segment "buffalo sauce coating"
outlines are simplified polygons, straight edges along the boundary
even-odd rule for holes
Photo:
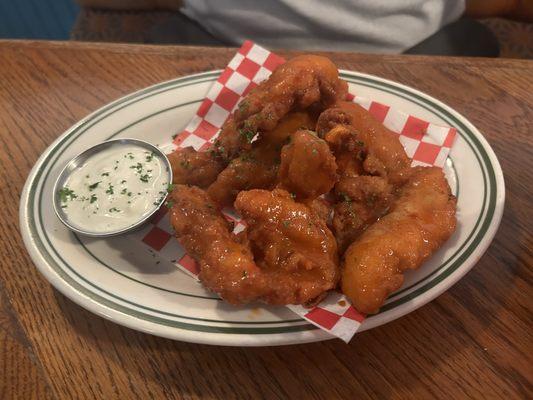
[[[332,129],[339,125],[349,126],[354,132],[357,140],[364,149],[365,154],[364,170],[368,173],[385,177],[394,185],[402,184],[408,178],[411,161],[408,157],[397,135],[389,130],[366,110],[357,104],[350,102],[341,101],[320,115],[317,125],[317,130],[321,136],[325,136]]]
[[[176,233],[176,237],[186,250],[200,265],[200,271],[199,278],[207,288],[217,293],[228,302],[235,304],[246,303],[262,296],[267,288],[266,283],[254,261],[252,253],[248,247],[238,242],[230,230],[230,225],[222,215],[216,206],[204,191],[196,187],[191,187],[183,185],[176,185],[171,195],[171,209],[170,213],[171,223]]]
[[[318,113],[334,104],[337,100],[344,99],[347,93],[347,83],[339,78],[338,69],[332,61],[325,57],[313,55],[303,55],[292,58],[275,70],[269,78],[250,91],[244,100],[240,102],[237,110],[224,125],[220,134],[215,143],[215,150],[222,148],[232,159],[243,150],[250,147],[251,140],[257,132],[269,131],[275,128],[281,119],[291,111],[305,110],[313,106]]]
[[[302,204],[295,203],[287,192],[280,190],[269,191],[255,190],[240,193],[235,207],[247,217],[248,229],[238,237],[230,233],[230,226],[205,192],[199,188],[177,185],[172,193],[171,221],[178,239],[188,252],[200,265],[200,279],[207,288],[217,293],[229,303],[242,304],[257,300],[272,304],[300,304],[310,302],[336,286],[339,278],[337,253],[335,240],[322,218]]]
[[[218,204],[222,206],[232,206],[239,191],[257,188],[268,189],[275,185],[279,169],[281,148],[289,141],[292,134],[300,128],[313,128],[316,122],[314,118],[307,112],[291,112],[282,119],[275,129],[260,134],[258,139],[252,143],[252,148],[231,161],[229,165],[223,170],[209,187],[207,191],[211,198]]]
[[[311,301],[325,292],[335,287],[339,278],[337,248],[335,238],[328,228],[323,218],[303,204],[296,203],[288,192],[276,188],[274,191],[254,190],[239,193],[235,206],[247,222],[246,234],[256,262],[272,283],[272,291],[264,296],[265,301],[272,304],[299,304]]]
[[[279,176],[280,186],[294,194],[298,200],[311,200],[316,198],[323,194],[328,193],[333,187],[337,179],[337,165],[334,157],[327,143],[323,140],[317,137],[314,132],[306,130],[298,130],[292,137],[290,143],[283,147],[281,155],[281,164],[279,172]]]
[[[417,268],[450,237],[456,227],[456,198],[452,196],[446,179],[441,169],[436,167],[416,167],[411,170],[410,178],[400,190],[399,195],[393,204],[389,213],[369,227],[346,251],[341,285],[344,293],[348,296],[359,311],[366,313],[376,312],[382,305],[387,296],[403,284],[403,271]]]

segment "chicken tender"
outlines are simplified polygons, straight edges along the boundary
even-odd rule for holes
[[[206,193],[198,188],[178,184],[171,193],[172,206],[170,212],[171,222],[176,232],[176,237],[190,255],[200,264],[199,278],[205,287],[217,293],[225,300],[233,304],[243,304],[257,300],[272,304],[303,304],[311,301],[336,286],[339,278],[338,263],[335,240],[322,219],[305,206],[294,202],[287,192],[279,190],[274,191],[254,190],[240,193],[236,206],[247,219],[248,229],[237,236],[231,233],[229,224]]]
[[[342,291],[348,296],[359,311],[366,313],[377,312],[389,294],[401,287],[404,279],[403,274],[405,270],[417,268],[451,236],[456,226],[456,199],[451,193],[449,186],[441,169],[434,167],[414,167],[411,172],[409,180],[400,190],[399,196],[392,206],[390,212],[368,228],[346,251],[342,275]]]
[[[337,68],[328,58],[312,55],[302,55],[291,59],[276,69],[268,79],[252,90],[239,105],[232,117],[225,123],[221,132],[215,143],[215,150],[222,148],[230,158],[234,158],[244,149],[249,149],[253,138],[258,132],[262,133],[272,131],[278,124],[281,119],[290,112],[312,108],[318,112],[323,110],[332,105],[337,101],[346,97],[347,91],[347,83],[340,78]]]
[[[330,106],[340,99],[345,99],[347,92],[347,83],[340,79],[336,66],[327,58],[313,55],[304,55],[293,58],[277,68],[268,79],[252,90],[239,104],[238,108],[225,122],[211,150],[198,152],[191,148],[177,150],[170,155],[174,176],[174,183],[195,185],[205,188],[215,181],[218,174],[234,159],[244,151],[249,151],[252,147],[252,141],[258,132],[265,136],[275,129],[283,118],[291,111],[302,111],[308,109],[316,114]]]
[[[230,163],[218,176],[208,189],[208,193],[215,202],[221,206],[232,206],[239,191],[258,188],[263,189],[271,189],[276,183],[280,161],[280,152],[282,147],[293,133],[299,129],[313,128],[317,120],[306,112],[293,112],[284,117],[276,128],[253,143],[250,151],[242,153],[239,157],[233,159]]]
[[[230,225],[218,210],[206,193],[199,188],[180,185],[176,185],[171,195],[172,206],[170,212],[171,224],[175,230],[177,239],[191,256],[199,263],[200,269],[199,279],[206,288],[217,293],[225,300],[233,304],[242,304],[256,299],[265,294],[268,288],[262,272],[254,262],[252,253],[248,247],[238,242],[230,230]]]
[[[392,186],[385,179],[378,176],[343,176],[334,189],[339,199],[334,208],[334,214],[332,224],[341,253],[371,224],[376,221],[379,217],[385,214],[393,197]]]
[[[172,168],[173,176],[173,183],[178,184],[184,184],[193,185],[204,188],[213,182],[224,167],[224,164],[210,152],[199,152],[190,147],[178,149],[167,155]]]
[[[383,215],[387,210],[393,197],[393,192],[407,180],[411,170],[410,165],[411,161],[406,155],[397,135],[387,129],[367,111],[355,103],[339,102],[336,106],[323,112],[318,119],[317,130],[331,146],[337,159],[340,177],[334,191],[338,200],[334,207],[333,226],[341,253],[371,224]]]
[[[408,179],[411,161],[407,156],[403,147],[399,140],[398,135],[389,130],[372,116],[369,112],[357,104],[350,102],[340,101],[334,107],[327,110],[320,115],[317,125],[317,131],[321,137],[325,137],[328,142],[340,142],[339,136],[345,139],[350,133],[363,148],[363,154],[359,155],[364,160],[363,167],[364,171],[372,175],[378,175],[384,177],[393,185],[400,185]]]
[[[329,230],[323,218],[304,205],[294,201],[288,192],[276,188],[274,191],[254,190],[239,193],[235,206],[247,222],[247,236],[257,264],[271,280],[271,292],[262,298],[270,304],[300,304],[310,302],[336,286],[339,278],[337,249],[335,239]]]
[[[334,157],[325,141],[317,137],[313,132],[306,130],[299,130],[293,135],[290,143],[283,147],[281,154],[281,165],[279,171],[279,176],[280,186],[295,195],[298,200],[310,200],[328,192],[332,189],[337,179],[337,166]]]

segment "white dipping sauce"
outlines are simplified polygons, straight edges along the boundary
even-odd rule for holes
[[[131,144],[112,146],[89,157],[82,166],[74,170],[59,191],[61,206],[63,210],[72,224],[86,231],[102,233],[121,230],[138,222],[157,208],[165,196],[169,185],[169,172],[163,160],[156,154],[151,152],[145,148]]]

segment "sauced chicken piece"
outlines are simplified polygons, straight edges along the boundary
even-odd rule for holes
[[[346,137],[346,129],[352,133],[355,139],[364,148],[361,158],[365,159],[363,170],[367,173],[384,177],[392,184],[396,186],[400,185],[408,179],[411,161],[407,156],[403,147],[399,140],[398,135],[389,130],[366,110],[357,104],[350,102],[340,101],[333,107],[322,113],[318,119],[317,130],[320,136],[336,136],[332,130],[339,129]]]
[[[301,202],[304,204],[321,219],[329,225],[330,219],[332,212],[332,204],[327,200],[321,197],[310,200]]]
[[[229,224],[206,193],[199,188],[180,185],[176,185],[171,195],[172,205],[170,212],[171,223],[175,230],[177,239],[191,256],[199,263],[200,271],[199,278],[205,287],[217,293],[225,300],[234,304],[243,304],[259,298],[265,294],[267,290],[266,282],[261,271],[254,262],[252,253],[248,247],[240,243],[231,232]]]
[[[409,181],[400,189],[399,196],[392,206],[390,212],[368,228],[346,251],[341,284],[343,292],[348,296],[359,311],[366,313],[377,312],[389,294],[398,289],[403,283],[403,274],[405,270],[417,268],[450,237],[456,226],[456,199],[451,194],[449,186],[441,169],[434,167],[414,167],[411,172]]]
[[[204,188],[214,181],[225,165],[210,152],[199,152],[190,147],[185,148],[177,149],[168,155],[168,158],[172,168],[173,176],[173,183],[178,184],[185,184],[198,186]]]
[[[308,112],[293,112],[284,117],[276,128],[253,143],[250,151],[242,153],[239,157],[232,160],[228,166],[220,173],[215,181],[208,187],[208,192],[214,201],[221,206],[228,206],[232,205],[239,191],[257,188],[271,189],[275,184],[280,162],[280,150],[294,132],[300,129],[310,128],[315,125],[316,121]]]
[[[283,147],[281,154],[281,165],[279,171],[279,177],[280,187],[294,194],[298,200],[311,200],[330,191],[333,187],[337,179],[337,166],[333,155],[327,143],[323,140],[317,137],[313,132],[306,130],[299,130],[292,137],[291,142]]]
[[[336,242],[323,219],[304,204],[296,203],[286,191],[279,189],[273,191],[255,190],[240,192],[234,205],[247,222],[247,236],[257,264],[271,280],[271,292],[262,297],[270,304],[298,304],[307,303],[320,296],[337,285],[339,274]]]
[[[337,68],[328,58],[312,55],[303,55],[292,58],[277,68],[268,79],[252,90],[239,105],[237,109],[224,125],[220,134],[215,143],[215,150],[222,148],[231,159],[242,151],[250,148],[251,139],[259,132],[266,135],[276,127],[281,119],[291,111],[305,110],[309,108],[319,112],[334,104],[337,100],[345,98],[347,93],[347,83],[340,78]]]
[[[341,253],[372,223],[385,214],[393,198],[392,187],[385,179],[378,176],[354,176],[352,177],[343,177],[335,187],[335,191],[339,199],[334,208],[334,214],[332,224]]]
[[[342,253],[366,228],[386,212],[393,197],[394,191],[403,184],[410,174],[410,162],[396,134],[392,133],[372,117],[370,113],[354,103],[339,102],[336,106],[321,113],[316,128],[330,145],[337,159],[340,177],[334,190],[338,200],[334,207],[333,228]]]
[[[334,188],[334,192],[336,196],[332,225],[339,247],[341,254],[363,230],[385,213],[392,198],[393,187],[386,178],[379,176],[366,175],[365,166],[368,159],[368,149],[358,137],[357,132],[354,128],[348,125],[337,125],[325,134],[325,138],[336,156],[340,177]]]
[[[170,155],[174,177],[174,183],[196,185],[204,188],[214,182],[218,174],[235,158],[244,151],[250,151],[252,141],[257,133],[267,136],[274,131],[280,120],[290,112],[307,110],[317,113],[334,104],[337,100],[345,98],[347,93],[347,83],[339,78],[336,66],[328,58],[312,55],[304,55],[293,58],[277,68],[268,79],[252,90],[239,104],[238,108],[225,122],[211,150],[198,152],[191,148],[177,150]]]
[[[176,237],[190,255],[200,264],[199,278],[205,287],[217,293],[225,300],[233,304],[243,304],[257,300],[272,304],[302,304],[310,302],[336,286],[339,276],[335,241],[325,222],[304,205],[295,203],[287,192],[255,190],[240,193],[237,203],[239,209],[247,219],[248,229],[237,236],[230,232],[231,227],[205,192],[198,188],[177,184],[170,197],[173,202],[170,213],[171,222],[176,232]],[[280,212],[276,215],[270,214],[274,206]]]

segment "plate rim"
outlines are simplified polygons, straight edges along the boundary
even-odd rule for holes
[[[302,335],[298,332],[274,334],[253,334],[254,340],[243,340],[244,334],[240,333],[222,334],[218,333],[196,332],[186,331],[180,328],[171,328],[173,332],[156,331],[152,327],[144,326],[144,321],[132,316],[113,309],[111,314],[120,313],[123,319],[109,314],[109,307],[91,298],[67,283],[47,263],[35,244],[30,230],[27,226],[28,218],[29,189],[46,157],[60,143],[62,139],[105,110],[111,110],[119,104],[131,100],[169,84],[219,75],[222,70],[213,70],[164,81],[141,89],[121,97],[102,106],[79,121],[68,129],[49,145],[36,162],[27,179],[21,196],[19,213],[21,230],[24,243],[34,263],[47,280],[58,290],[76,303],[92,312],[118,323],[141,331],[178,340],[210,344],[264,346],[312,342],[333,338],[325,332],[313,330],[313,336]],[[426,304],[447,290],[470,270],[484,253],[492,241],[500,223],[504,208],[505,188],[501,167],[494,152],[484,137],[469,120],[452,108],[434,97],[409,86],[373,75],[352,71],[340,70],[341,74],[369,79],[390,85],[394,88],[400,88],[412,95],[417,95],[427,102],[439,106],[457,119],[471,131],[488,157],[488,163],[494,172],[495,180],[496,203],[493,215],[481,240],[468,257],[469,266],[465,268],[464,262],[443,281],[425,291],[421,301],[417,296],[414,300],[419,300],[410,306],[408,311],[402,311],[402,307],[384,322],[363,325],[361,331],[382,325],[409,313]],[[186,332],[185,337],[178,332]],[[215,341],[212,336],[216,335]]]

